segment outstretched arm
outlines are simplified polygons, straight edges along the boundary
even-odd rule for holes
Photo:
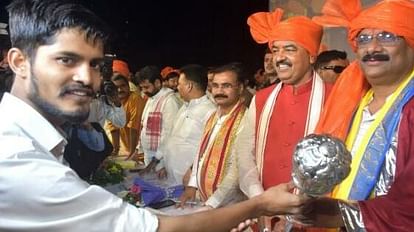
[[[229,231],[241,222],[249,218],[256,218],[262,215],[291,214],[295,214],[299,212],[304,199],[300,196],[290,193],[293,187],[293,184],[281,184],[271,188],[262,194],[249,200],[226,207],[178,217],[171,217],[159,216],[159,232],[178,231],[182,232],[193,231],[197,231],[201,232],[206,231]]]

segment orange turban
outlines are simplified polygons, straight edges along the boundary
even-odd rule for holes
[[[398,35],[404,37],[410,46],[414,49],[414,2],[409,0],[384,0],[365,10],[361,10],[360,0],[327,0],[322,10],[323,16],[318,16],[313,18],[316,22],[325,26],[343,26],[349,28],[348,41],[355,51],[356,45],[354,39],[362,29],[367,28],[381,29]]]
[[[180,74],[180,70],[176,69],[172,68],[174,67],[167,66],[161,70],[161,75],[162,79],[166,80],[165,79],[167,78],[168,74],[172,73],[173,72]]]
[[[310,19],[304,16],[295,16],[283,21],[281,21],[283,10],[278,8],[273,12],[260,12],[253,14],[248,18],[247,23],[250,27],[250,31],[254,40],[258,43],[269,43],[270,46],[275,41],[294,41],[308,51],[310,55],[315,56],[318,54],[319,47],[323,31],[321,26],[315,23]]]
[[[165,79],[169,73],[174,71],[174,68],[169,66],[167,66],[162,69],[160,75],[161,73],[162,79],[166,80]]]
[[[113,60],[113,64],[112,66],[113,72],[117,72],[126,77],[129,79],[130,73],[127,63],[121,60]]]
[[[327,0],[322,10],[323,15],[314,17],[313,20],[325,26],[343,26],[349,28],[348,40],[355,51],[356,45],[354,39],[362,29],[367,28],[380,29],[391,32],[405,38],[410,47],[414,48],[414,2],[409,0],[385,0],[365,10],[361,10],[361,5],[359,0]],[[328,133],[342,139],[345,139],[354,111],[358,105],[361,98],[369,87],[357,60],[345,69],[338,79],[326,103],[325,110],[322,115],[316,129],[316,133]]]

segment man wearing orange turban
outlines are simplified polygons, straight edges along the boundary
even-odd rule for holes
[[[140,95],[135,92],[131,91],[127,77],[126,77],[121,74],[116,72],[111,78],[112,81],[117,90],[117,94],[121,102],[122,107],[125,111],[125,121],[124,126],[120,127],[112,122],[108,120],[105,125],[105,129],[109,135],[114,148],[113,155],[118,155],[129,156],[133,154],[138,143],[141,127],[141,118],[146,102]]]
[[[414,178],[414,43],[414,1],[406,0],[393,0],[383,1],[362,11],[359,0],[328,0],[323,9],[323,15],[313,19],[326,26],[344,26],[349,29],[348,40],[359,58],[344,70],[332,91],[316,131],[320,133],[328,133],[344,140],[353,157],[350,174],[332,193],[333,198],[319,199],[310,203],[307,212],[312,212],[307,223],[324,227],[346,227],[346,231],[411,231],[414,226],[414,186],[412,182]]]
[[[125,61],[119,60],[113,60],[113,64],[112,68],[114,73],[118,73],[129,79],[130,77],[130,73],[128,65]]]
[[[169,84],[167,76],[168,74],[174,71],[174,68],[169,66],[167,66],[162,69],[160,75],[161,73],[162,83],[163,87],[169,88]]]
[[[247,196],[252,197],[271,187],[291,180],[292,156],[293,150],[296,144],[303,136],[313,132],[320,115],[325,98],[330,90],[330,86],[325,84],[313,69],[313,65],[319,49],[322,35],[322,27],[305,16],[295,16],[281,22],[283,11],[277,8],[273,13],[261,12],[251,15],[247,21],[252,35],[257,43],[268,43],[273,55],[273,61],[280,83],[258,91],[250,106],[244,121],[244,126],[240,133],[238,144],[240,183],[241,188]]]
[[[137,87],[131,80],[131,73],[129,69],[128,63],[122,60],[113,60],[113,67],[112,65],[113,73],[116,74],[120,74],[128,79],[128,83],[129,85],[130,91],[135,92],[137,92],[140,96],[140,91]]]

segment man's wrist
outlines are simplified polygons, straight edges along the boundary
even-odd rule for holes
[[[266,208],[267,208],[268,202],[266,202],[266,198],[262,196],[264,195],[262,194],[259,195],[254,197],[248,200],[248,201],[252,206],[253,210],[252,211],[252,216],[250,217],[255,218],[261,216],[268,216]]]

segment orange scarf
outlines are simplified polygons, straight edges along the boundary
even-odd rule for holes
[[[414,2],[410,0],[384,0],[365,10],[361,10],[361,5],[359,0],[327,0],[322,10],[323,15],[312,18],[315,22],[328,27],[345,27],[349,29],[348,37],[348,41],[355,51],[356,47],[354,39],[363,28],[376,28],[391,32],[403,37],[412,48],[414,48]],[[334,86],[325,106],[325,109],[316,129],[316,133],[327,133],[337,137],[345,141],[353,115],[362,97],[370,87],[369,83],[367,82],[357,61],[355,61],[345,69],[338,79]]]
[[[202,198],[205,202],[214,192],[223,179],[227,172],[227,164],[230,157],[231,149],[236,136],[236,134],[242,118],[247,108],[240,101],[237,106],[230,112],[227,118],[224,122],[215,138],[210,138],[213,130],[219,118],[217,111],[211,115],[206,124],[202,139],[202,141],[199,152],[199,161],[204,158],[203,164],[201,164],[200,173],[199,190]],[[214,140],[209,148],[208,146],[210,139],[214,139]]]

